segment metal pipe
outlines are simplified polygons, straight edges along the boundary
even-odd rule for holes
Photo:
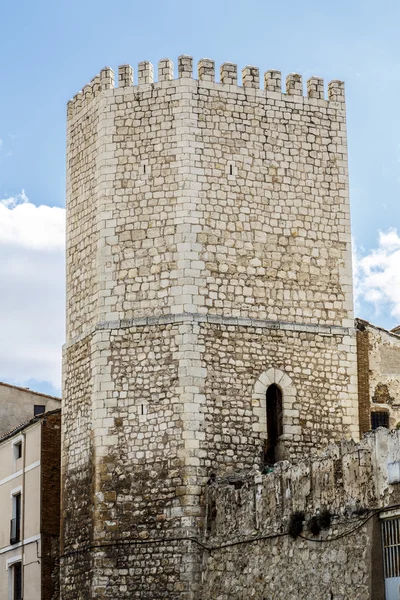
[[[24,431],[22,432],[23,440],[23,454],[22,477],[22,508],[21,531],[21,540],[22,544],[21,553],[21,569],[22,573],[21,590],[21,596],[22,600],[23,600],[24,596],[25,580],[24,564],[25,560],[25,542],[24,544],[25,536],[25,508],[26,504],[25,499],[25,477],[26,455],[26,435]]]

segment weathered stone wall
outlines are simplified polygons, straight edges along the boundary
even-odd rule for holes
[[[283,391],[283,435],[281,439],[281,459],[300,457],[316,448],[321,448],[352,433],[352,428],[358,417],[348,404],[349,391],[352,385],[352,361],[348,360],[347,349],[355,351],[354,340],[350,336],[337,333],[328,336],[308,328],[277,327],[272,324],[264,327],[208,323],[202,325],[199,341],[205,345],[201,360],[207,372],[205,387],[205,438],[200,445],[206,452],[206,466],[218,473],[235,470],[247,470],[257,463],[261,464],[263,444],[267,437],[266,416],[266,391],[269,384],[277,383]]]
[[[400,460],[400,432],[379,429],[362,440],[359,445],[347,442],[330,448],[318,457],[297,464],[279,463],[271,473],[262,476],[258,471],[244,479],[218,479],[208,487],[207,502],[208,507],[205,542],[209,549],[204,558],[202,598],[213,600],[240,600],[244,598],[265,598],[276,600],[291,598],[325,600],[330,597],[339,600],[383,600],[383,576],[380,526],[378,516],[383,514],[381,509],[395,506],[399,512],[400,491],[399,484],[389,484],[388,464]],[[295,539],[288,534],[292,515],[303,512],[303,530]],[[325,515],[325,524],[319,532],[312,533],[309,528],[317,516]],[[325,511],[329,511],[331,522],[329,526]]]
[[[184,418],[184,408],[179,390],[179,324],[162,326],[136,327],[101,332],[101,355],[105,364],[102,375],[98,377],[98,384],[94,404],[94,434],[96,447],[95,522],[94,538],[97,543],[106,542],[109,546],[96,560],[96,570],[104,573],[111,565],[117,568],[107,581],[107,593],[119,598],[141,598],[166,597],[187,590],[191,567],[190,552],[185,559],[187,544],[169,539],[186,536],[193,525],[188,518],[184,531],[182,521],[189,504],[185,459]],[[101,596],[104,584],[101,578],[95,578],[93,589]],[[126,577],[121,580],[120,574],[123,569],[127,570]]]
[[[61,473],[61,510],[60,579],[62,583],[63,598],[90,598],[92,563],[89,550],[93,536],[93,475],[94,471],[93,460],[94,451],[91,432],[92,416],[91,393],[92,380],[91,357],[91,341],[87,338],[65,348],[64,355],[63,382],[63,407],[62,430]]]
[[[202,598],[206,600],[237,600],[252,599],[285,600],[289,599],[306,600],[312,598],[316,600],[384,600],[384,596],[371,595],[371,578],[372,562],[370,556],[371,546],[378,538],[372,520],[353,536],[330,543],[320,544],[299,539],[294,541],[287,536],[280,538],[248,544],[213,552],[209,558]],[[357,518],[346,523],[349,529],[361,522]],[[346,530],[344,526],[336,529],[338,535]]]
[[[63,600],[86,598],[89,588],[97,598],[165,598],[193,599],[198,592],[200,561],[198,545],[184,539],[200,535],[204,513],[204,485],[211,472],[245,471],[260,462],[267,430],[265,402],[267,386],[274,383],[282,389],[284,406],[281,456],[297,456],[344,436],[358,437],[355,341],[352,317],[351,267],[344,95],[342,82],[329,83],[329,100],[323,98],[323,80],[311,78],[304,98],[300,75],[290,75],[283,94],[278,71],[265,74],[265,89],[260,91],[258,69],[246,67],[239,87],[235,65],[222,65],[220,83],[215,83],[213,61],[200,61],[198,82],[192,78],[192,58],[180,56],[176,81],[170,60],[160,61],[158,83],[153,83],[152,65],[140,63],[137,87],[129,64],[119,68],[119,87],[115,90],[112,70],[104,69],[68,106],[67,273],[67,344],[65,354],[63,477],[64,487],[63,522]]]
[[[356,319],[357,331],[358,365],[359,374],[358,379],[360,406],[360,418],[365,427],[361,427],[361,434],[371,428],[371,413],[375,411],[387,412],[389,416],[389,427],[394,428],[400,425],[400,336],[396,334],[375,326],[360,319]]]

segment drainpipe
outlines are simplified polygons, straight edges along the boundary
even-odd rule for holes
[[[21,558],[22,581],[21,597],[24,598],[25,580],[24,564],[25,562],[25,547],[24,543],[25,535],[25,508],[26,504],[25,481],[26,452],[26,436],[25,432],[22,432],[23,438],[23,454],[22,477],[22,508],[21,531],[21,539],[22,543],[21,554],[22,560]]]

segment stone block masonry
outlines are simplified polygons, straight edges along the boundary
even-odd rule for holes
[[[344,83],[330,82],[325,100],[322,79],[310,78],[305,97],[301,75],[289,74],[283,94],[279,71],[267,71],[262,90],[258,68],[244,67],[240,84],[236,65],[224,63],[217,83],[213,60],[200,60],[197,80],[193,79],[193,59],[184,55],[178,59],[177,80],[170,59],[160,61],[156,83],[152,64],[140,62],[137,81],[131,65],[119,67],[117,89],[111,68],[104,69],[68,105],[67,174],[67,338],[64,367],[62,600],[102,598],[155,600],[159,598],[190,600],[201,597],[201,547],[195,542],[203,528],[205,512],[204,488],[211,472],[219,476],[249,469],[262,462],[267,435],[266,392],[273,383],[282,393],[282,434],[279,441],[280,458],[296,458],[343,436],[358,438],[357,375],[353,317]]]

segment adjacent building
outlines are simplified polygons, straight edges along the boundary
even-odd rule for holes
[[[61,409],[57,409],[37,415],[0,438],[0,599],[5,600],[51,600],[58,586],[55,568],[55,562],[59,555],[60,481]],[[41,396],[36,394],[35,399]]]
[[[358,374],[358,391],[360,432],[361,436],[367,431],[381,427],[400,429],[400,327],[395,328],[391,331],[375,326],[362,319],[356,319],[357,356]]]
[[[21,387],[2,382],[0,382],[0,437],[16,428],[22,423],[28,421],[33,417],[46,412],[55,410],[61,407],[61,399],[56,397],[33,391],[28,388]]]

